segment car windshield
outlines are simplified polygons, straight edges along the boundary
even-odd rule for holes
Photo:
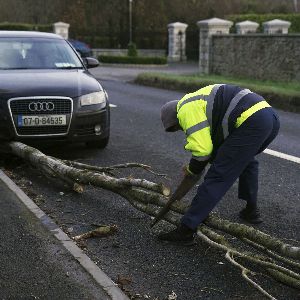
[[[11,69],[79,69],[83,68],[82,63],[68,43],[64,40],[47,38],[29,38],[0,38],[0,69],[10,70]]]

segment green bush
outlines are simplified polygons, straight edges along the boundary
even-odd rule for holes
[[[37,26],[37,30],[42,32],[46,32],[53,33],[53,25],[51,24],[38,24]]]
[[[110,56],[100,55],[98,58],[99,61],[103,63],[108,63],[127,64],[156,64],[160,65],[165,64],[167,63],[167,59],[164,57],[143,57],[135,56],[137,57],[129,56]]]
[[[292,83],[288,84],[283,82],[260,82],[256,80],[231,79],[230,77],[227,81],[225,77],[217,76],[188,76],[159,73],[142,73],[137,76],[135,83],[143,85],[185,92],[192,92],[211,84],[216,84],[220,82],[239,85],[245,88],[248,88],[260,94],[274,107],[288,111],[300,113],[300,88],[298,83]]]
[[[135,43],[130,43],[128,44],[128,48],[127,55],[130,57],[137,57],[138,55],[136,45]]]
[[[291,22],[291,25],[289,29],[289,33],[300,33],[300,14],[245,14],[243,15],[230,15],[226,17],[229,20],[233,21],[234,23],[241,22],[247,20],[248,20],[259,23],[260,25],[258,31],[262,31],[262,23],[268,21],[275,19],[280,19]]]
[[[0,23],[0,30],[6,30],[25,31],[36,31],[49,32],[53,32],[53,28],[52,24],[34,24],[18,23],[14,23],[2,22],[4,23]]]

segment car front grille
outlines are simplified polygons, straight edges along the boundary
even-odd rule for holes
[[[27,97],[23,98],[14,98],[9,101],[9,107],[11,114],[15,127],[17,135],[22,136],[37,136],[66,135],[68,132],[71,119],[73,111],[73,101],[71,98],[61,97]],[[67,125],[45,126],[18,126],[18,121],[17,123],[18,116],[35,116],[48,115],[66,115]],[[30,104],[32,109],[37,105],[41,106],[41,103],[51,103],[51,110],[40,107],[34,111],[30,110]]]
[[[72,103],[70,99],[64,99],[66,98],[60,99],[39,99],[35,98],[33,99],[21,99],[11,100],[10,104],[10,108],[13,115],[35,115],[39,114],[39,115],[52,113],[50,114],[70,114],[72,109]],[[52,102],[54,105],[54,110],[50,112],[48,111],[43,111],[33,112],[29,110],[29,107],[30,103],[42,103],[44,102]]]

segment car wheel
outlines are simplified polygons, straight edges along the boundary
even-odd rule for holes
[[[92,141],[86,142],[86,146],[89,148],[93,148],[104,149],[107,145],[109,141],[109,135],[108,137],[94,141]]]

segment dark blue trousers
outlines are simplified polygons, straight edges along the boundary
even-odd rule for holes
[[[277,135],[279,130],[280,124],[278,116],[272,108],[265,108],[255,113],[251,116],[239,127],[233,130],[218,149],[216,156],[205,176],[203,182],[199,187],[190,207],[181,220],[182,223],[192,229],[195,229],[209,214],[233,184],[239,177],[239,198],[245,200],[250,204],[256,205],[257,200],[258,182],[258,162],[255,158],[256,155],[264,150],[273,140]]]

